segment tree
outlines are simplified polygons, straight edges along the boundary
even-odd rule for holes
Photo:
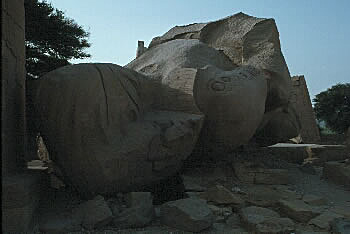
[[[338,133],[345,133],[350,125],[350,83],[346,83],[344,84],[339,84],[335,85],[328,89],[316,95],[316,96],[313,100],[315,104],[314,109],[317,119],[326,123],[327,127],[334,131]]]
[[[35,0],[24,0],[25,14],[25,31],[26,53],[26,62],[27,78],[37,78],[50,71],[62,66],[68,65],[70,59],[86,58],[92,56],[89,54],[83,51],[90,46],[87,40],[89,33],[87,32],[72,19],[66,17],[63,12],[55,8],[44,0],[43,1]]]

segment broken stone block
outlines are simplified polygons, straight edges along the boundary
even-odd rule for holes
[[[287,218],[281,218],[279,214],[272,210],[265,208],[253,206],[252,206],[241,209],[240,215],[243,223],[247,228],[255,233],[289,233],[294,230],[294,223],[291,219]]]
[[[327,200],[325,198],[310,194],[305,194],[302,199],[304,202],[310,205],[314,206],[318,206],[327,205]]]
[[[210,227],[213,223],[215,218],[212,211],[209,208],[205,201],[198,199],[188,198],[179,200],[167,202],[162,205],[160,213],[162,223],[168,226],[176,228],[181,230],[193,232],[199,232]]]
[[[217,204],[237,204],[239,205],[244,204],[244,200],[240,198],[237,194],[234,194],[223,186],[221,185],[216,185],[216,186],[209,188],[202,196],[202,198],[207,199],[205,200],[211,201]]]
[[[74,217],[75,218],[82,221],[81,222],[83,227],[90,230],[96,228],[102,227],[108,224],[112,221],[112,213],[107,203],[102,196],[98,195],[93,200],[89,200],[81,204],[75,209],[73,213],[75,214]]]
[[[324,166],[323,173],[323,178],[327,179],[337,184],[350,188],[350,164],[346,164],[345,162],[337,161],[333,161],[329,162],[326,162]]]
[[[284,213],[289,217],[299,222],[307,223],[305,222],[307,222],[314,217],[320,214],[321,213],[320,211],[305,203],[304,201],[300,200],[280,200],[279,203],[281,209],[283,213]]]
[[[328,212],[323,213],[320,215],[312,219],[308,222],[309,225],[313,225],[317,227],[322,229],[329,230],[330,228],[331,223],[336,219],[342,217],[341,215],[332,212],[326,211]]]

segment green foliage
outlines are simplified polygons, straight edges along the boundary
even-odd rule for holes
[[[332,130],[338,133],[344,133],[350,125],[350,83],[343,84],[339,84],[335,85],[328,89],[316,95],[316,96],[313,100],[315,104],[314,109],[316,117],[319,121],[324,121],[327,127]]]
[[[50,71],[62,66],[68,65],[70,59],[77,59],[90,57],[90,54],[85,53],[84,50],[90,46],[87,40],[89,33],[71,19],[67,18],[62,11],[54,8],[51,4],[44,1],[40,2],[39,0],[24,0],[25,12],[25,30],[26,52],[26,63],[27,77],[32,78],[37,78]]]

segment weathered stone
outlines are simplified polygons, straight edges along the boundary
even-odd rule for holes
[[[63,67],[48,73],[40,80],[35,98],[35,107],[38,114],[41,127],[40,131],[45,142],[51,158],[61,168],[67,182],[71,183],[84,195],[104,194],[123,191],[137,191],[142,186],[149,185],[167,177],[174,175],[182,166],[182,162],[191,153],[199,134],[204,116],[181,112],[155,111],[150,107],[157,98],[156,94],[161,87],[135,71],[112,64],[79,64]]]
[[[217,204],[237,204],[239,205],[244,204],[244,200],[240,198],[240,196],[236,194],[234,194],[223,186],[221,185],[216,185],[216,186],[209,188],[201,197],[209,201],[211,201]]]
[[[114,221],[114,225],[120,228],[133,228],[144,227],[154,219],[155,215],[155,211],[154,207],[151,193],[147,192],[132,192],[125,195],[125,200],[128,207],[119,213],[115,215]]]
[[[146,205],[144,205],[128,208],[119,213],[117,216],[113,221],[114,225],[120,228],[137,228],[146,226],[148,224],[154,219],[155,215],[154,207],[151,205],[144,204]]]
[[[309,221],[308,224],[316,226],[319,228],[327,230],[331,229],[330,228],[331,222],[332,222],[337,218],[343,217],[341,215],[331,212],[325,212],[318,216],[317,216]]]
[[[198,184],[195,178],[187,176],[182,176],[183,180],[183,183],[185,187],[185,190],[189,192],[202,192],[206,190],[206,188]]]
[[[350,220],[348,219],[340,218],[336,218],[338,219],[333,220],[331,224],[331,229],[332,233],[337,234],[345,234],[350,233]]]
[[[74,211],[74,218],[78,220],[81,220],[82,226],[86,228],[87,229],[92,229],[102,227],[106,225],[112,221],[112,213],[106,202],[102,196],[98,195],[93,200],[89,200],[79,205]]]
[[[152,205],[153,197],[152,199],[152,194],[149,192],[131,192],[127,194],[126,194],[124,198],[128,207],[133,207],[145,205]]]
[[[305,78],[303,75],[301,76],[292,76],[292,88],[291,92],[290,101],[293,105],[299,118],[301,124],[301,128],[300,132],[301,138],[304,143],[315,143],[320,141],[320,135],[312,105]]]
[[[263,69],[269,77],[268,82],[269,83],[264,118],[259,127],[258,132],[255,136],[255,141],[267,144],[275,143],[287,140],[298,135],[299,125],[295,112],[291,106],[288,106],[288,99],[290,95],[291,79],[286,63],[281,52],[277,28],[273,19],[265,19],[252,17],[241,13],[219,20],[206,23],[192,24],[185,26],[177,26],[171,29],[161,37],[157,37],[153,39],[149,46],[149,52],[158,48],[172,40],[180,39],[192,40],[197,39],[224,53],[234,65],[251,65],[255,67]],[[225,126],[228,127],[228,123],[219,126],[218,130]],[[144,66],[146,69],[148,64],[155,65],[152,61]],[[246,136],[241,135],[242,141]],[[144,59],[148,59],[145,52]],[[240,127],[240,133],[243,133]],[[238,99],[242,100],[243,96]]]
[[[238,214],[235,213],[233,214],[226,219],[226,224],[231,228],[239,228],[241,224],[240,219]]]
[[[247,189],[247,202],[252,205],[256,206],[269,207],[273,207],[277,206],[279,200],[281,199],[292,200],[300,198],[300,196],[294,191],[289,190],[286,188],[276,188],[268,187],[265,185],[255,185],[248,188]]]
[[[305,194],[302,199],[304,202],[310,205],[315,206],[320,206],[325,205],[327,204],[327,200],[325,198],[310,194]]]
[[[288,218],[281,218],[278,213],[272,210],[266,208],[251,206],[241,209],[240,213],[242,221],[248,228],[256,233],[284,233],[293,231],[295,229],[293,221]]]
[[[232,208],[230,207],[220,207],[213,205],[208,205],[209,209],[211,209],[214,215],[224,217],[226,217],[232,214]]]
[[[80,231],[81,227],[79,223],[81,221],[72,219],[72,217],[68,217],[63,215],[56,215],[55,217],[49,216],[46,215],[45,219],[47,219],[40,224],[39,228],[40,232],[45,233],[59,234],[63,233],[67,233],[73,231]]]
[[[243,182],[247,183],[262,184],[288,184],[289,181],[288,170],[284,169],[269,169],[258,167],[252,164],[248,163],[244,163],[236,162],[238,163],[234,163],[234,169],[235,173],[239,179]]]
[[[345,205],[341,206],[335,206],[330,209],[330,211],[343,216],[349,219],[350,219],[350,205]]]
[[[212,227],[212,228],[207,231],[203,231],[204,234],[220,234],[224,233],[237,234],[249,234],[245,230],[239,227],[233,228],[232,228],[228,226],[223,223],[214,223]]]
[[[41,184],[42,184],[40,180],[45,181],[39,175],[27,174],[23,174],[10,175],[2,177],[2,227],[3,232],[8,233],[16,233],[29,232],[30,230],[33,219],[33,216],[36,212],[41,194]]]
[[[141,56],[127,65],[127,67],[144,74],[168,86],[168,89],[160,93],[158,108],[176,111],[182,111],[194,113],[201,113],[206,115],[206,122],[203,127],[207,128],[201,132],[202,140],[215,145],[214,150],[224,147],[233,148],[247,142],[251,138],[262,119],[266,94],[266,80],[260,71],[250,66],[244,66],[238,67],[227,57],[221,52],[198,40],[193,40],[178,39],[166,42],[151,48]],[[221,105],[213,105],[213,103],[221,103]],[[245,126],[244,128],[238,126]]]
[[[210,227],[214,221],[214,216],[212,212],[208,207],[205,201],[191,198],[186,198],[188,199],[184,199],[168,202],[161,206],[161,222],[166,225],[172,227],[177,228],[181,230],[195,232],[199,232]]]
[[[344,185],[346,187],[350,188],[350,164],[347,164],[343,162],[339,162],[333,161],[335,162],[329,162],[325,163],[323,170],[323,178],[327,179],[335,183],[340,185]]]
[[[303,163],[300,167],[300,170],[305,173],[313,175],[316,175],[317,172],[316,171],[312,164],[313,163],[308,162],[307,163]]]
[[[2,175],[15,172],[25,168],[25,163],[24,159],[25,151],[25,130],[25,43],[25,31],[24,27],[25,23],[24,0],[5,0],[1,2],[1,43],[2,47],[1,58],[1,90],[2,96],[1,113],[3,113],[1,118],[2,134],[1,141]],[[2,227],[7,228],[4,222]],[[21,230],[22,232],[27,230]]]
[[[322,213],[318,210],[310,206],[303,201],[301,200],[280,200],[279,203],[281,209],[283,213],[284,213],[289,217],[297,221],[305,223],[307,222],[314,217]]]

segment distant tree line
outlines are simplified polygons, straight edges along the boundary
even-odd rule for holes
[[[350,83],[346,83],[344,84],[337,84],[318,94],[317,94],[313,100],[314,102],[314,109],[316,117],[319,121],[323,121],[329,129],[337,133],[345,133],[350,126]]]

